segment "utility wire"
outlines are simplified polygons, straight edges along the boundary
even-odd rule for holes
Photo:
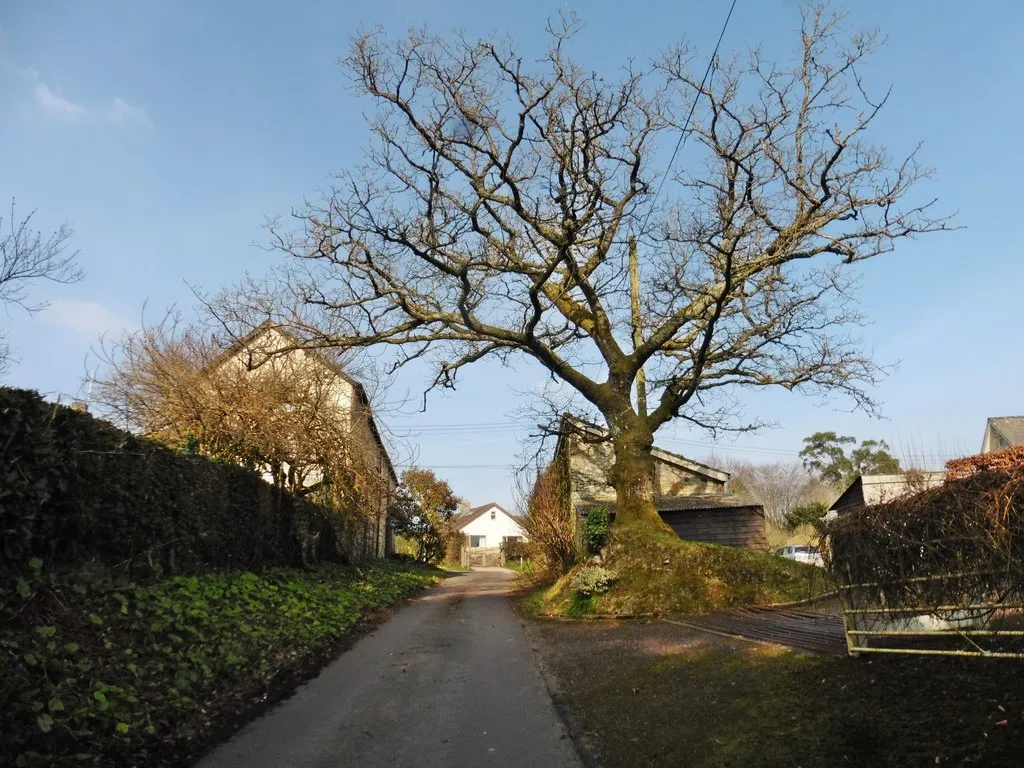
[[[688,128],[693,116],[697,102],[703,92],[721,44],[735,8],[737,0],[732,0],[728,13],[702,79],[700,88],[694,99],[664,174],[661,179],[641,228],[642,234],[645,230],[655,206],[670,173],[675,160],[688,134]]]

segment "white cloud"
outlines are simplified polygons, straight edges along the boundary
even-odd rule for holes
[[[133,325],[114,312],[93,301],[67,298],[53,300],[48,308],[41,316],[47,323],[70,331],[79,337],[93,341],[106,334],[115,336]]]
[[[40,82],[35,88],[36,101],[45,111],[65,117],[76,118],[85,116],[88,111],[84,106],[58,96],[52,92],[45,83]]]
[[[131,123],[150,127],[152,123],[147,113],[141,108],[135,106],[116,96],[111,101],[110,105],[105,107],[91,107],[60,96],[53,92],[45,82],[39,81],[35,89],[36,104],[45,112],[61,119],[95,121],[113,124],[126,124]]]
[[[109,117],[112,121],[120,123],[127,122],[135,122],[147,126],[151,126],[151,121],[146,112],[142,108],[131,105],[118,97],[113,97],[113,105],[109,113]]]

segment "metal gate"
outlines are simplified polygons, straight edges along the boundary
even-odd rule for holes
[[[1024,630],[1020,629],[1024,604],[1013,603],[984,595],[966,595],[959,603],[934,606],[908,606],[892,607],[881,604],[875,596],[884,591],[884,585],[872,583],[838,585],[843,610],[848,652],[853,655],[864,653],[888,653],[922,655],[974,656],[996,658],[1024,658]],[[955,580],[967,576],[985,575],[974,573],[966,574],[960,573],[909,578],[897,583]]]

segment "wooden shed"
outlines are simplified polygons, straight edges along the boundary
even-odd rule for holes
[[[658,499],[656,503],[660,516],[681,539],[765,551],[768,547],[765,528],[765,520],[762,507],[747,500],[732,496],[698,496]]]
[[[681,539],[754,550],[764,550],[768,548],[762,507],[747,500],[724,494],[676,497],[659,497],[655,503],[661,518]],[[578,503],[575,508],[584,518],[592,508],[602,507],[614,511],[614,503],[596,502],[592,503]]]

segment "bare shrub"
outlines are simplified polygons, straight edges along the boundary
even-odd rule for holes
[[[566,468],[560,462],[555,462],[535,475],[531,483],[527,476],[522,479],[524,502],[524,513],[521,517],[521,525],[527,537],[526,545],[530,558],[548,575],[560,575],[568,571],[575,562],[577,554],[575,516],[571,505]]]

